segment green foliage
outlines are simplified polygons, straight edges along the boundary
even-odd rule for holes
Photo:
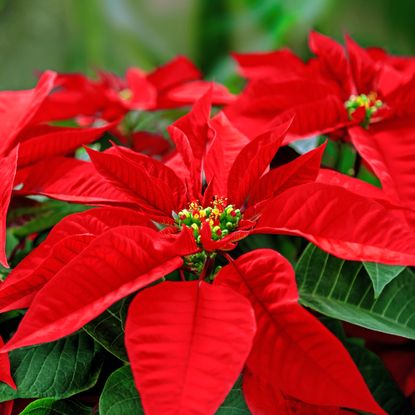
[[[81,404],[74,401],[66,400],[56,400],[52,398],[46,398],[37,400],[29,404],[20,414],[21,415],[87,415],[92,415],[92,410],[89,408]]]
[[[296,271],[301,303],[325,315],[342,320],[374,330],[415,339],[415,303],[413,299],[415,295],[414,274],[409,268],[405,269],[392,281],[387,285],[376,300],[371,280],[363,264],[358,262],[347,261],[331,256],[310,244],[303,253],[296,267]]]
[[[0,402],[20,398],[46,398],[63,399],[89,389],[95,385],[101,370],[102,362],[102,354],[98,345],[85,333],[79,333],[55,342],[47,343],[42,345],[19,349],[10,352],[11,371],[17,387],[17,391],[0,382]]]
[[[100,415],[120,415],[127,414],[144,415],[139,396],[135,387],[131,371],[130,366],[124,366],[111,374],[108,378],[100,397],[99,405]]]
[[[84,326],[84,330],[94,339],[107,350],[123,361],[128,361],[128,359],[124,344],[125,326],[125,322],[129,304],[131,300],[130,296],[119,301],[91,322]]]
[[[10,228],[10,232],[12,232],[13,236],[22,238],[32,234],[48,230],[66,216],[72,213],[80,212],[88,209],[88,207],[82,205],[72,204],[55,200],[47,200],[40,205],[29,207],[25,207],[14,209],[10,215],[9,214],[11,220],[25,215],[30,217],[30,219],[20,226],[15,226]]]
[[[250,415],[251,413],[248,408],[245,401],[242,391],[242,378],[240,378],[232,388],[227,397],[218,410],[215,415]]]

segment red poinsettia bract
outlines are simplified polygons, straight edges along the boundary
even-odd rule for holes
[[[60,176],[48,175],[37,165],[22,171],[23,193],[35,192],[63,199],[107,206],[67,217],[53,229],[47,239],[18,265],[0,288],[0,311],[23,307],[29,308],[18,329],[3,351],[54,340],[74,332],[121,298],[154,283],[158,284],[138,292],[130,307],[127,320],[126,343],[135,379],[148,415],[164,413],[203,414],[213,413],[223,400],[246,362],[245,394],[253,414],[272,414],[264,396],[269,396],[282,407],[321,406],[323,413],[333,413],[341,407],[350,407],[377,414],[383,413],[370,395],[357,369],[339,341],[299,305],[293,270],[285,259],[274,251],[258,250],[234,260],[228,254],[238,241],[251,233],[266,232],[304,236],[329,252],[345,258],[403,264],[415,264],[415,238],[410,228],[384,204],[334,185],[316,183],[323,146],[271,171],[269,165],[290,126],[290,121],[277,125],[273,130],[250,141],[239,133],[222,113],[210,120],[210,94],[198,101],[190,113],[176,122],[169,130],[178,154],[166,164],[118,146],[101,153],[89,150],[92,162],[66,159],[77,171],[70,170]],[[165,275],[182,268],[182,281],[162,281]],[[216,274],[216,259],[224,255],[230,262]]]
[[[190,61],[183,57],[179,57],[146,75],[136,68],[132,68],[127,72],[126,81],[113,75],[102,73],[101,81],[92,81],[79,74],[58,74],[52,71],[45,71],[34,89],[25,91],[0,91],[0,116],[2,139],[0,147],[0,174],[5,178],[0,185],[0,247],[3,247],[0,254],[0,263],[7,266],[7,259],[4,252],[5,238],[6,215],[12,192],[16,169],[24,167],[52,157],[69,154],[83,144],[91,143],[102,136],[104,132],[110,131],[119,137],[118,125],[124,115],[131,110],[150,110],[179,107],[192,103],[210,88],[213,92],[214,103],[221,104],[231,102],[233,97],[225,88],[217,84],[201,80],[201,74]],[[147,144],[151,145],[150,152],[162,153],[166,151],[166,141],[159,137],[141,132],[137,132],[132,135],[133,146],[138,149]],[[99,126],[92,125],[88,128],[73,128],[52,126],[46,123],[74,118],[82,116],[91,116],[90,122],[100,120]]]
[[[327,134],[335,138],[344,138],[352,143],[365,162],[380,180],[384,191],[390,196],[406,205],[411,211],[406,215],[411,224],[415,224],[415,184],[411,162],[415,157],[415,126],[414,122],[415,68],[413,59],[390,56],[376,48],[363,49],[347,36],[346,49],[326,36],[314,32],[310,34],[310,48],[316,57],[305,63],[288,50],[262,54],[236,55],[243,75],[250,79],[249,85],[237,101],[225,111],[240,130],[251,136],[264,126],[268,125],[276,115],[287,111],[294,112],[296,116],[287,142],[320,134]]]
[[[14,184],[16,169],[33,164],[53,156],[65,155],[73,151],[83,144],[89,143],[96,140],[106,131],[114,126],[110,123],[100,127],[78,128],[60,127],[37,123],[35,119],[42,105],[55,87],[57,74],[51,71],[46,71],[41,77],[35,89],[20,91],[0,91],[0,119],[2,140],[0,146],[0,172],[2,179],[0,186],[0,263],[7,267],[7,259],[4,251],[6,227],[6,216]]]
[[[58,74],[56,82],[58,89],[45,100],[37,116],[37,121],[47,121],[85,116],[111,121],[121,117],[131,110],[146,111],[181,107],[192,104],[210,89],[213,89],[213,101],[219,105],[231,103],[234,98],[225,87],[219,84],[202,80],[202,75],[192,62],[183,56],[180,56],[148,73],[138,68],[131,68],[126,72],[125,79],[108,72],[99,72],[99,80],[92,80],[81,74]]]

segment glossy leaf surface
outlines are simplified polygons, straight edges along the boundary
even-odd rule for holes
[[[301,303],[326,315],[374,330],[415,339],[415,305],[413,299],[415,295],[414,274],[408,267],[403,271],[391,282],[384,289],[377,299],[375,299],[372,283],[362,263],[345,261],[331,256],[310,244],[306,249],[296,267],[296,273],[298,281]]]

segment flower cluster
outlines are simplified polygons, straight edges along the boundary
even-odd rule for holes
[[[382,101],[378,99],[375,92],[372,92],[367,95],[365,94],[361,94],[357,96],[353,95],[345,102],[345,107],[348,112],[350,120],[354,112],[359,108],[363,108],[365,112],[365,116],[363,122],[363,126],[367,127],[370,123],[372,118],[380,108],[384,105]]]
[[[118,375],[115,371],[105,382],[99,405],[116,398],[134,402],[137,413],[153,414],[213,415],[237,399],[242,413],[257,415],[370,413],[375,415],[398,414],[407,404],[403,395],[415,394],[415,370],[396,377],[405,384],[401,393],[376,356],[343,332],[355,334],[356,326],[341,325],[339,320],[408,339],[415,339],[413,296],[415,284],[410,266],[415,266],[415,107],[415,59],[390,56],[378,49],[363,49],[347,37],[346,48],[319,33],[310,34],[310,47],[315,56],[306,63],[287,50],[258,54],[234,55],[248,83],[237,97],[221,85],[205,81],[195,66],[182,56],[149,73],[132,67],[123,78],[102,71],[97,81],[78,74],[43,73],[32,91],[0,91],[0,175],[0,263],[11,270],[0,286],[0,312],[8,324],[0,339],[0,381],[0,402],[9,401],[3,410],[10,412],[17,397],[48,397],[48,390],[37,395],[27,391],[16,360],[53,342],[65,341],[84,327],[91,348],[105,353],[109,368],[119,367],[125,376],[132,376],[138,393],[124,390],[108,399]],[[80,376],[74,371],[72,377],[80,386],[52,396],[82,398],[80,391],[95,387],[102,366]],[[353,149],[353,177],[342,173],[341,151]],[[320,136],[314,147],[293,156],[293,149],[301,148],[301,139]],[[363,366],[356,355],[356,347],[368,357]],[[339,149],[339,162],[330,162],[334,149]],[[361,179],[380,180],[381,188]],[[387,389],[382,382],[389,386],[387,399],[377,393]],[[311,242],[306,246],[293,236]],[[385,359],[394,374],[396,366]],[[33,346],[9,355],[13,350]],[[5,246],[14,238],[14,247]]]
[[[202,226],[206,225],[210,227],[212,235],[212,239],[216,241],[223,238],[233,231],[237,229],[241,216],[241,212],[239,209],[235,209],[233,205],[226,205],[228,199],[215,196],[214,199],[207,208],[202,207],[198,201],[193,201],[189,204],[188,209],[181,210],[178,214],[174,214],[175,221],[180,230],[183,225],[184,225],[192,228],[195,239],[199,245],[201,242],[201,238],[200,231]]]
[[[190,202],[188,208],[181,210],[178,214],[174,213],[173,216],[178,227],[180,230],[184,226],[191,228],[197,244],[202,247],[201,251],[185,258],[185,265],[198,274],[201,274],[209,256],[203,248],[200,232],[203,226],[208,226],[210,229],[212,240],[217,241],[224,238],[231,232],[236,230],[241,219],[241,213],[240,209],[236,209],[231,205],[227,205],[227,198],[222,198],[215,196],[207,208],[202,207],[197,200]]]

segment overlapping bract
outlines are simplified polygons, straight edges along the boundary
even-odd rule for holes
[[[240,130],[251,136],[264,126],[269,124],[276,115],[291,112],[296,115],[286,142],[321,134],[325,134],[337,140],[343,139],[352,143],[365,162],[379,179],[385,192],[393,197],[408,208],[407,217],[409,223],[413,225],[415,198],[413,191],[415,149],[414,144],[415,129],[414,116],[415,74],[414,59],[391,56],[376,48],[364,49],[347,36],[345,48],[326,36],[313,32],[309,38],[310,49],[316,56],[306,63],[287,50],[259,54],[235,55],[242,74],[250,80],[248,86],[235,103],[226,108],[226,113]]]
[[[255,312],[257,323],[257,332],[252,349],[247,361],[247,381],[244,386],[250,408],[254,414],[272,415],[277,407],[285,408],[284,400],[297,399],[308,404],[338,407],[349,407],[373,413],[383,413],[370,395],[356,367],[341,344],[318,320],[303,309],[297,302],[298,298],[293,271],[289,262],[273,250],[258,250],[244,255],[221,270],[214,283],[229,286],[249,299]],[[262,407],[266,395],[273,404],[267,408]],[[268,389],[264,397],[260,390],[263,386]]]
[[[104,152],[88,151],[96,172],[89,163],[77,160],[56,160],[57,164],[65,163],[68,174],[45,177],[43,168],[38,166],[26,170],[28,180],[23,182],[22,194],[38,193],[61,199],[89,204],[133,206],[158,222],[175,226],[171,211],[178,212],[194,200],[209,203],[211,197],[220,191],[219,196],[227,198],[227,203],[244,210],[244,220],[240,229],[246,237],[249,232],[263,232],[302,235],[334,255],[350,259],[383,262],[393,264],[410,265],[415,263],[415,237],[412,230],[401,217],[386,205],[357,193],[351,183],[348,190],[336,185],[316,182],[319,171],[319,163],[324,147],[299,157],[288,165],[266,171],[290,126],[290,120],[281,123],[280,117],[273,122],[279,124],[270,131],[250,140],[238,133],[222,113],[210,121],[210,97],[208,93],[198,102],[190,113],[175,123],[169,131],[177,147],[177,154],[165,164],[148,157],[117,146]],[[215,244],[218,248],[233,240],[232,234]],[[202,176],[206,176],[208,186],[202,193]],[[181,172],[174,169],[179,162],[181,166]],[[204,242],[210,242],[205,232]],[[240,238],[240,233],[234,239]]]
[[[212,89],[214,102],[221,104],[232,102],[233,97],[224,86],[201,80],[201,74],[190,61],[182,56],[148,74],[136,68],[129,69],[125,80],[109,73],[101,73],[101,81],[93,81],[79,74],[58,74],[52,71],[47,71],[42,74],[35,89],[24,91],[0,91],[0,115],[1,131],[0,154],[0,174],[7,179],[2,180],[0,191],[1,208],[0,213],[0,263],[7,266],[7,259],[4,251],[6,218],[7,210],[12,193],[16,170],[38,164],[46,159],[47,169],[43,163],[38,167],[45,172],[45,176],[56,172],[56,168],[49,166],[49,159],[53,157],[69,155],[81,146],[97,140],[106,132],[111,132],[122,140],[122,134],[118,126],[123,117],[131,110],[155,110],[163,108],[177,108],[194,102],[209,89]],[[74,119],[85,128],[64,127],[49,124],[54,121]],[[160,152],[166,152],[165,146],[160,147],[159,138],[148,136],[150,143],[157,146]],[[137,147],[134,136],[132,142],[133,147]],[[138,131],[136,138],[141,136]]]
[[[299,304],[293,268],[278,252],[265,249],[255,250],[234,260],[228,254],[240,240],[252,234],[264,233],[302,236],[333,255],[346,259],[415,266],[413,162],[401,149],[412,150],[410,115],[400,103],[412,100],[408,90],[412,80],[412,66],[375,50],[364,50],[348,39],[348,58],[341,46],[320,35],[312,33],[310,45],[317,57],[305,64],[289,51],[237,57],[244,75],[251,81],[237,101],[221,86],[201,81],[199,72],[184,58],[179,58],[147,75],[136,69],[128,70],[125,80],[103,72],[97,82],[80,75],[44,74],[35,90],[0,94],[0,103],[15,102],[4,114],[6,139],[2,145],[1,173],[7,177],[0,190],[2,232],[0,242],[4,246],[5,217],[14,184],[16,195],[38,195],[95,206],[92,210],[66,217],[52,229],[45,241],[18,264],[0,287],[0,312],[28,308],[15,334],[1,350],[3,372],[0,380],[12,385],[6,352],[17,348],[52,341],[73,333],[125,296],[136,293],[127,315],[126,345],[135,380],[146,414],[214,414],[243,369],[245,398],[253,415],[271,415],[275,413],[342,414],[345,407],[378,415],[385,413],[374,400],[357,368],[340,341]],[[160,160],[116,144],[102,152],[86,148],[90,161],[67,156],[82,145],[93,142],[108,130],[118,137],[120,119],[130,111],[177,107],[196,101],[191,111],[167,128],[176,151]],[[325,144],[275,168],[270,167],[281,145],[314,133],[350,140],[382,183],[384,190],[320,167]],[[345,108],[351,96],[376,92],[382,104],[367,107]],[[80,128],[55,127],[45,123],[76,117]],[[211,102],[229,106],[211,118]],[[214,266],[217,256],[229,261],[218,273]],[[195,257],[203,259],[200,273],[194,266]],[[397,144],[389,139],[400,131]]]

